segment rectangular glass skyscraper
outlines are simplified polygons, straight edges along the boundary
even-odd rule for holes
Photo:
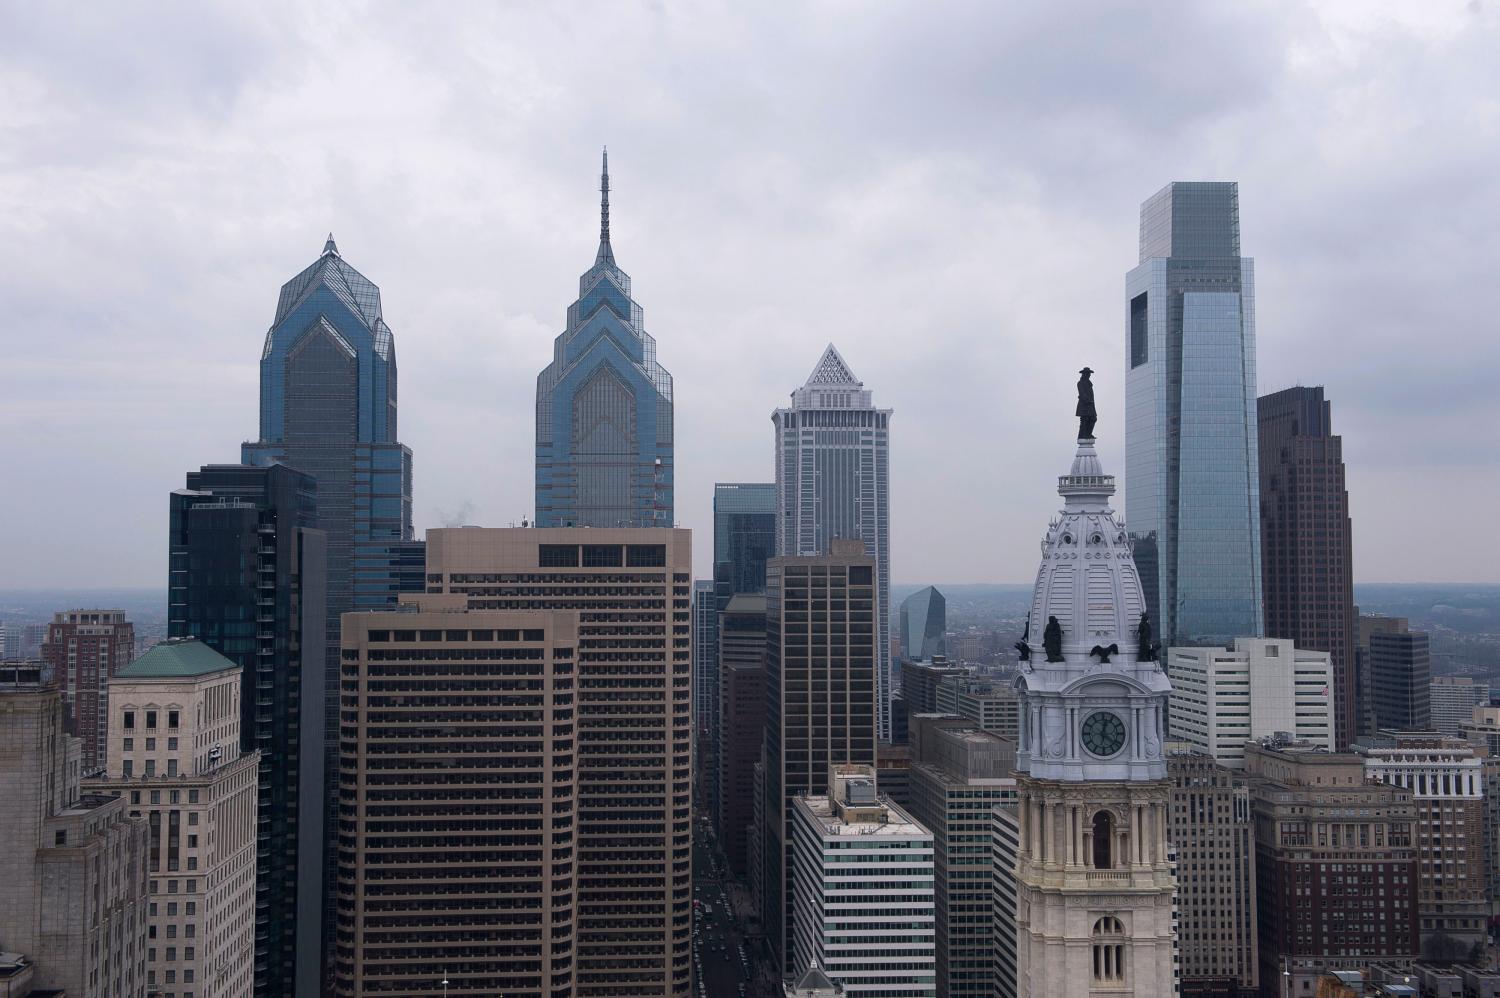
[[[1240,256],[1238,188],[1233,182],[1172,182],[1141,205],[1139,264],[1127,274],[1126,343],[1127,524],[1135,540],[1134,555],[1156,630],[1164,645],[1226,644],[1235,637],[1263,635],[1256,396],[1253,260]]]

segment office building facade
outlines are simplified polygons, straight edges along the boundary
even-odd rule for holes
[[[66,610],[55,614],[40,650],[42,661],[62,694],[70,732],[82,740],[84,772],[91,772],[103,766],[109,717],[108,680],[135,657],[134,627],[121,610]]]
[[[712,580],[698,580],[693,583],[692,600],[693,630],[693,716],[692,720],[694,769],[697,779],[696,793],[712,812],[717,788],[712,786],[718,770],[718,741],[716,730],[719,712],[718,619]]]
[[[1364,654],[1370,679],[1372,713],[1375,731],[1432,731],[1431,699],[1431,672],[1428,634],[1408,629],[1403,618],[1373,618],[1373,625],[1368,628]]]
[[[1240,255],[1238,184],[1173,182],[1141,206],[1139,263],[1126,277],[1126,520],[1134,536],[1133,556],[1141,575],[1146,605],[1163,646],[1229,643],[1234,637],[1263,635],[1253,261]]]
[[[735,593],[763,593],[766,586],[766,563],[776,553],[776,483],[716,483],[713,500],[714,532],[713,560],[715,593],[720,611]]]
[[[994,808],[1016,804],[1015,743],[975,727],[926,726],[921,727],[913,744],[910,814],[934,836],[937,998],[994,998],[996,986],[993,944],[994,881],[991,834]]]
[[[1253,828],[1249,788],[1241,778],[1206,752],[1174,750],[1168,756],[1168,771],[1173,784],[1169,836],[1177,856],[1178,910],[1182,995],[1207,997],[1227,994],[1241,998],[1253,998],[1258,988],[1256,897]]]
[[[1415,804],[1418,881],[1418,914],[1423,958],[1450,962],[1468,959],[1484,945],[1488,912],[1485,898],[1484,815],[1484,765],[1469,743],[1428,734],[1369,739],[1357,748],[1368,778],[1409,791]]]
[[[1020,840],[1020,826],[1016,805],[1012,803],[992,808],[990,829],[992,905],[991,937],[993,957],[992,972],[995,998],[1006,998],[1017,994],[1017,941],[1016,905],[1017,893],[1016,866]]]
[[[663,995],[686,998],[691,985],[691,581],[690,533],[685,530],[651,529],[443,528],[427,533],[427,576],[429,593],[462,595],[469,610],[577,611],[580,615],[576,656],[578,821],[576,854],[577,926],[574,994],[579,998]]]
[[[110,682],[112,717],[105,772],[85,782],[87,791],[126,798],[131,816],[145,818],[149,829],[148,988],[162,998],[249,998],[254,992],[258,752],[241,750],[242,668],[194,638],[167,638],[118,673]]]
[[[760,756],[766,712],[766,672],[765,668],[766,600],[764,595],[735,594],[719,617],[719,719],[716,729],[720,735],[714,815],[720,845],[730,871],[742,877],[748,874],[750,838],[749,830],[753,819],[754,767]]]
[[[801,967],[817,966],[843,985],[847,995],[874,998],[921,998],[936,995],[934,847],[932,833],[891,801],[877,798],[873,766],[844,765],[831,767],[825,795],[799,795],[793,802],[793,844],[796,907],[795,962]]]
[[[610,241],[607,154],[601,178],[601,230],[595,264],[580,277],[578,299],[568,308],[566,329],[555,339],[553,361],[538,375],[536,397],[536,523],[543,527],[671,527],[673,523],[673,384],[671,375],[656,360],[656,340],[645,331],[642,308],[631,298],[631,278],[617,266]]]
[[[466,595],[410,595],[402,612],[374,611],[347,615],[343,627],[343,741],[336,978],[338,995],[508,995],[544,997],[575,994],[580,922],[578,853],[582,848],[579,764],[579,612],[575,610],[469,610]]]
[[[1246,742],[1283,732],[1332,752],[1335,747],[1336,708],[1329,652],[1302,650],[1289,640],[1262,638],[1237,638],[1232,649],[1213,647],[1173,647],[1168,653],[1168,673],[1173,684],[1170,727],[1172,739],[1184,741],[1233,769],[1243,769]]]
[[[1473,721],[1475,708],[1490,706],[1490,690],[1487,680],[1468,677],[1439,676],[1432,679],[1429,686],[1429,696],[1431,728],[1438,733],[1454,737],[1459,736],[1461,727]]]
[[[1356,755],[1268,740],[1246,748],[1246,774],[1251,786],[1254,825],[1258,970],[1262,998],[1281,998],[1289,985],[1299,995],[1308,970],[1359,968],[1373,959],[1413,960],[1419,949],[1417,909],[1417,810],[1410,790],[1367,781],[1363,759]]]
[[[1115,479],[1103,472],[1092,438],[1080,438],[1070,471],[1058,480],[1064,508],[1047,529],[1031,607],[1032,635],[1042,639],[1016,681],[1023,702],[1017,760],[1021,836],[1017,860],[1017,995],[1037,998],[1102,990],[1143,998],[1176,992],[1175,881],[1168,851],[1169,782],[1165,754],[1167,703],[1171,687],[1158,662],[1140,660],[1136,628],[1145,604],[1127,533],[1109,505]]]
[[[1266,636],[1291,639],[1300,648],[1328,652],[1332,666],[1336,747],[1343,751],[1359,733],[1354,661],[1356,608],[1353,601],[1352,534],[1341,437],[1331,431],[1331,407],[1321,387],[1295,387],[1261,397],[1257,403],[1263,593]]]
[[[826,795],[829,766],[846,764],[876,766],[877,562],[860,539],[832,540],[829,554],[811,557],[777,557],[768,564],[763,826],[760,832],[762,857],[761,913],[765,934],[782,975],[797,969],[791,958],[794,912],[792,850],[793,800],[802,795]]]
[[[776,553],[788,557],[814,557],[828,553],[836,540],[859,539],[876,564],[876,606],[875,635],[878,729],[882,738],[890,739],[889,710],[891,676],[889,589],[890,584],[889,441],[891,410],[875,408],[872,395],[855,376],[831,343],[803,386],[791,393],[792,406],[774,411],[777,500]]]
[[[326,676],[326,534],[318,527],[318,486],[311,476],[279,464],[266,466],[212,465],[187,474],[186,487],[169,496],[169,637],[196,638],[241,668],[241,748],[258,753],[255,954],[257,996],[318,992],[322,985],[324,913],[333,893],[325,891],[324,683]]]
[[[5,819],[0,824],[0,938],[8,955],[21,954],[30,959],[33,993],[64,993],[71,998],[147,998],[147,822],[128,816],[126,801],[111,795],[83,792],[80,784],[82,742],[66,734],[63,702],[56,687],[43,681],[38,664],[11,664],[0,669],[0,798],[4,801]]]
[[[939,712],[939,687],[946,678],[967,679],[971,674],[969,670],[955,664],[949,665],[945,658],[926,662],[907,662],[903,664],[901,679],[902,687],[902,697],[906,702],[909,716]]]
[[[939,683],[937,691],[937,711],[943,713],[956,714],[969,720],[982,729],[1008,739],[1013,743],[1019,740],[1020,718],[1020,700],[1014,685],[969,675],[944,677]]]

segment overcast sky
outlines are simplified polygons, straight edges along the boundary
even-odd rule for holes
[[[380,286],[400,365],[400,438],[414,450],[417,531],[450,522],[507,525],[532,512],[534,385],[596,248],[599,146],[611,148],[613,246],[676,385],[676,518],[695,531],[697,572],[708,572],[712,483],[773,479],[771,414],[833,341],[882,406],[892,407],[892,575],[896,582],[1028,582],[1071,450],[1076,369],[1096,369],[1101,460],[1123,480],[1124,273],[1136,263],[1139,203],[1170,180],[1239,180],[1243,253],[1256,259],[1259,391],[1323,383],[1346,449],[1358,581],[1495,581],[1500,537],[1462,523],[1500,495],[1500,352],[1495,301],[1500,273],[1500,3],[1487,3],[795,4],[32,4],[0,0],[0,522],[0,587],[165,586],[167,495],[198,464],[232,461],[257,430],[258,358],[280,286],[316,257],[331,229],[346,260]]]

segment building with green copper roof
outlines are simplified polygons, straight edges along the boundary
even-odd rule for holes
[[[227,670],[240,669],[239,665],[195,638],[169,638],[157,644],[118,672],[116,676],[129,679],[170,678],[190,678]]]

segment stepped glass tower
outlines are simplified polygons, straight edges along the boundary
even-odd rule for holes
[[[642,308],[632,300],[630,276],[617,267],[610,243],[607,150],[601,178],[601,232],[595,263],[580,279],[579,297],[568,309],[566,330],[555,339],[553,361],[538,375],[536,399],[536,522],[538,527],[671,527],[673,523],[673,384],[671,375],[656,361],[656,341],[644,329]]]
[[[1171,788],[1164,751],[1169,683],[1155,658],[1155,642],[1141,632],[1144,598],[1128,535],[1108,503],[1116,488],[1096,457],[1090,417],[1081,433],[1071,471],[1058,480],[1064,507],[1045,535],[1031,612],[1031,637],[1040,639],[1016,684],[1022,698],[1022,722],[1017,756],[1020,839],[1016,865],[1017,995],[1027,996],[1107,994],[1148,998],[1175,993],[1173,906],[1174,879],[1168,859],[1168,812]]]

